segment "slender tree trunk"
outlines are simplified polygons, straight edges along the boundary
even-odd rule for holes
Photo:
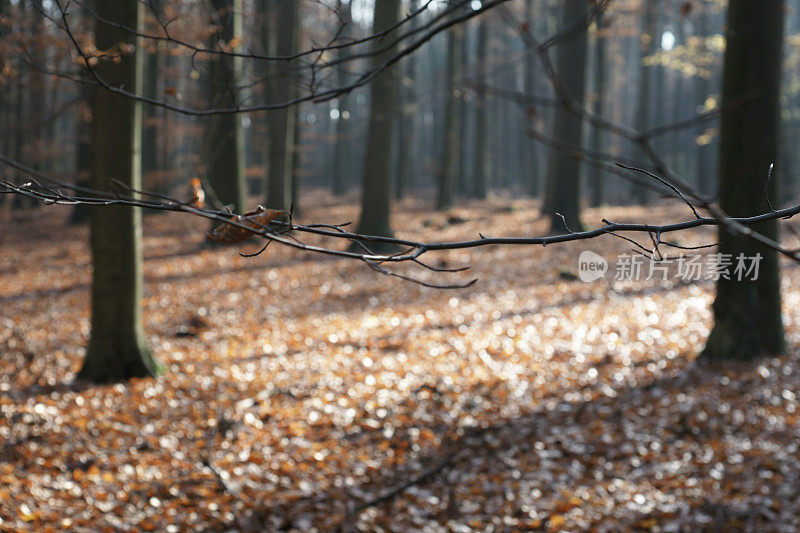
[[[402,199],[408,191],[411,168],[412,150],[414,135],[413,118],[414,100],[414,91],[413,87],[414,81],[412,57],[408,57],[401,66],[404,71],[399,87],[400,98],[398,104],[397,129],[396,142],[397,148],[395,152],[397,160],[397,166],[394,195],[397,200]]]
[[[595,70],[593,95],[594,113],[599,116],[603,116],[605,112],[605,103],[606,37],[603,25],[603,17],[602,13],[597,16],[596,21],[594,37],[595,52],[594,56]],[[589,204],[593,207],[599,207],[603,202],[604,195],[603,184],[603,176],[601,170],[595,166],[588,166],[587,171],[590,189]],[[601,129],[590,125],[589,145],[592,152],[602,152],[604,148]]]
[[[14,116],[13,122],[15,127],[15,134],[9,136],[9,150],[14,156],[16,160],[21,161],[23,156],[22,152],[24,140],[22,133],[22,125],[24,122],[23,112],[24,82],[21,72],[18,72],[13,84],[13,93],[9,95],[9,107],[14,107],[8,111]],[[16,207],[23,205],[19,195],[15,195],[11,203]]]
[[[551,231],[562,233],[567,231],[565,224],[572,231],[576,231],[582,227],[580,219],[581,163],[563,152],[553,150],[551,154],[544,211],[551,219]],[[579,31],[557,44],[557,70],[565,90],[580,102],[584,100],[585,71],[587,39],[586,31]],[[582,119],[560,107],[555,113],[554,131],[553,136],[557,140],[578,146],[582,145]],[[561,24],[564,28],[584,15],[588,4],[583,0],[565,0]]]
[[[269,134],[270,138],[269,159],[269,174],[266,203],[269,208],[287,210],[292,202],[292,187],[294,142],[296,125],[296,109],[283,108],[271,112],[269,116]],[[280,0],[276,2],[277,15],[276,40],[275,55],[289,55],[297,49],[299,33],[299,19],[298,14],[299,2]],[[293,73],[287,71],[287,64],[275,63],[271,71],[271,93],[276,103],[290,100],[296,92]]]
[[[538,198],[540,195],[541,178],[539,174],[539,165],[537,159],[537,141],[526,134],[523,139],[523,153],[524,175],[527,181],[526,188],[532,198]],[[524,63],[524,72],[525,94],[530,95],[535,95],[535,83],[534,66],[538,61],[538,57],[534,49],[528,49],[528,55]],[[525,9],[525,14],[526,24],[532,27],[535,21],[534,4],[534,0],[526,0]]]
[[[653,68],[645,63],[645,59],[656,52],[658,45],[655,28],[656,20],[656,11],[661,3],[657,0],[647,0],[643,6],[643,32],[641,38],[641,53],[639,57],[639,64],[640,74],[637,107],[635,119],[636,128],[640,131],[647,131],[652,125],[652,119],[653,105],[651,96],[652,80],[652,72]],[[646,204],[648,200],[648,189],[631,181],[631,193],[635,202],[639,204]],[[645,156],[641,151],[637,151],[641,156]]]
[[[132,377],[154,375],[158,367],[145,345],[142,323],[141,306],[142,293],[141,210],[128,207],[95,207],[91,214],[91,247],[94,272],[91,295],[91,335],[86,357],[77,377],[97,382],[116,381]],[[135,189],[141,189],[141,104],[95,86],[93,92],[91,178],[93,188],[103,190],[107,188],[107,180],[113,178]],[[97,73],[114,86],[125,86],[127,90],[141,95],[142,87],[142,49],[138,45],[133,53],[123,53],[119,62],[104,61],[95,66]],[[107,20],[118,20],[124,27],[141,29],[144,5],[137,0],[123,0],[115,2],[98,2],[96,8],[99,15]],[[95,38],[98,49],[105,50],[123,43],[136,44],[136,39],[127,31],[96,21]]]
[[[411,130],[410,125],[411,117],[405,113],[404,109],[408,100],[408,93],[403,87],[401,90],[402,95],[401,100],[398,106],[399,110],[397,120],[397,131],[395,139],[396,147],[394,151],[397,159],[397,164],[394,193],[395,200],[400,200],[406,195],[408,187],[408,182],[411,154],[405,153],[405,147],[410,147],[411,137]]]
[[[652,65],[653,89],[653,125],[657,127],[668,122],[665,117],[669,108],[666,95],[672,100],[672,95],[669,91],[667,86],[668,80],[664,67],[660,65]],[[668,154],[667,144],[663,136],[653,139],[651,142],[655,150],[660,154]],[[658,32],[657,39],[661,40],[661,32]]]
[[[669,117],[670,121],[675,121],[686,115],[687,102],[693,104],[693,94],[687,90],[687,78],[680,72],[675,71],[673,74],[674,81],[672,97],[672,115]],[[697,151],[691,150],[692,154],[687,153],[684,132],[677,131],[671,135],[671,151],[673,155],[673,166],[679,172],[684,173],[689,168],[688,161],[688,157]],[[685,45],[687,41],[686,34],[686,30],[684,21],[680,21],[676,26],[675,37],[675,46]],[[689,171],[693,172],[694,168]]]
[[[419,108],[416,98],[417,86],[417,55],[413,54],[403,60],[400,67],[403,73],[399,88],[400,99],[398,104],[397,147],[396,154],[398,163],[395,184],[395,198],[400,200],[408,193],[411,186],[412,170],[415,156],[414,148],[417,135],[416,118]],[[417,9],[417,0],[409,0],[408,7],[410,11]],[[411,29],[417,29],[419,22],[418,16],[411,21]]]
[[[292,201],[288,208],[294,210],[294,215],[300,214],[300,194],[302,187],[302,180],[304,169],[301,168],[302,154],[302,143],[303,133],[299,119],[301,105],[293,107],[290,111],[295,115],[295,122],[294,135],[291,145],[292,150],[290,167],[291,171],[291,195]]]
[[[723,77],[719,180],[720,206],[728,215],[739,217],[756,215],[768,209],[764,196],[767,170],[777,156],[779,120],[779,92],[781,75],[784,5],[783,0],[731,0],[728,7],[727,38]],[[780,283],[777,253],[744,236],[731,234],[720,228],[719,253],[732,255],[735,264],[740,253],[750,258],[762,255],[757,279],[720,279],[717,283],[717,294],[713,306],[715,322],[702,356],[712,359],[746,359],[783,351],[785,344],[781,313]],[[778,226],[775,220],[751,226],[753,230],[778,240]],[[773,202],[776,197],[777,184],[773,180],[765,190]],[[750,94],[756,95],[751,99],[736,105],[730,105],[732,101]]]
[[[147,181],[147,176],[158,170],[158,152],[159,140],[158,135],[160,130],[157,126],[159,112],[159,108],[152,106],[146,106],[143,110],[142,168],[145,182]],[[156,40],[146,43],[144,78],[144,95],[149,98],[159,99],[157,93],[159,70],[159,44]],[[158,183],[145,183],[147,189],[164,190],[165,183],[159,181]],[[160,8],[160,0],[149,0],[149,6],[157,12]]]
[[[166,173],[171,174],[175,168],[175,164],[173,155],[174,151],[174,142],[172,138],[168,133],[172,131],[178,119],[175,114],[161,108],[159,115],[162,134],[157,147],[158,153],[158,160],[160,168]],[[176,62],[175,58],[170,54],[165,53],[160,56],[161,66],[164,73],[170,72]],[[202,143],[203,134],[192,137],[192,141],[196,144],[198,138]],[[167,86],[164,79],[162,82],[162,88],[166,90]],[[192,79],[192,85],[197,85],[196,81]]]
[[[21,71],[17,74],[17,80],[15,108],[16,125],[15,140],[15,158],[19,161],[25,160],[29,155],[31,144],[28,129],[32,123],[32,118],[30,114],[33,95],[34,73],[29,71],[24,78]],[[19,6],[18,12],[20,17],[18,29],[23,32],[30,31],[26,26],[26,22],[32,18],[29,13],[33,8],[28,1]],[[31,198],[20,195],[13,195],[12,204],[15,209],[30,207],[34,203]]]
[[[270,146],[271,142],[270,131],[271,113],[255,113],[253,117],[253,122],[256,133],[256,139],[253,143],[253,149],[257,163],[263,170],[257,185],[259,197],[266,199],[268,190],[269,178],[271,172],[270,163]],[[257,22],[257,40],[261,53],[268,56],[274,53],[275,47],[275,23],[272,10],[273,0],[262,0],[255,3],[255,15]],[[262,101],[267,102],[272,100],[269,81],[271,73],[271,67],[270,62],[262,61],[254,65],[255,74],[261,80],[257,91]]]
[[[350,116],[349,105],[349,95],[342,95],[337,99],[338,109],[338,118],[335,123],[333,177],[333,193],[338,196],[346,192],[351,182],[349,160],[350,156],[349,133]],[[345,2],[338,0],[337,9],[342,23],[345,27],[342,37],[346,38],[350,36],[349,27],[352,23],[352,0]],[[344,86],[348,80],[346,69],[338,69],[336,78],[338,86]],[[335,52],[340,60],[346,53],[345,49]]]
[[[456,196],[467,197],[471,186],[473,169],[471,163],[469,141],[471,137],[472,117],[472,105],[470,101],[469,94],[462,86],[456,90],[459,98],[458,105],[459,122],[458,141],[458,151],[457,156],[459,163],[459,171],[455,181]],[[470,26],[465,23],[460,25],[462,33],[461,53],[459,60],[463,78],[469,67],[470,39]]]
[[[246,211],[245,153],[244,134],[240,115],[235,114],[212,115],[209,124],[206,153],[208,158],[208,180],[218,201],[224,205],[233,206],[233,210],[241,213]],[[211,89],[211,105],[227,108],[236,107],[240,98],[237,86],[240,81],[242,66],[242,59],[217,54],[211,61],[211,69],[209,82]],[[212,0],[212,5],[216,12],[217,31],[215,37],[214,48],[219,43],[225,46],[234,43],[233,49],[240,50],[240,44],[235,43],[242,37],[242,0]]]
[[[29,157],[33,168],[38,171],[51,172],[50,164],[52,153],[52,120],[45,123],[41,120],[47,116],[52,108],[49,104],[47,92],[47,77],[41,72],[34,70],[31,76],[31,83],[25,88],[30,94],[27,102],[29,107],[26,113],[27,120],[23,127],[29,130]],[[45,30],[43,17],[38,16],[38,11],[43,9],[42,0],[33,0],[31,4],[32,12],[29,16],[30,26],[30,34],[45,38]],[[36,46],[33,52],[34,56],[33,61],[47,67],[47,49],[43,46]],[[32,205],[40,205],[38,201]]]
[[[782,188],[783,198],[795,200],[800,193],[800,178],[799,174],[800,170],[798,152],[796,145],[796,139],[800,131],[800,92],[795,90],[794,94],[786,95],[786,105],[789,117],[783,121],[781,131],[783,151],[781,168],[778,169],[783,177]],[[800,8],[794,7],[793,12],[794,16],[790,19],[788,35],[796,34],[800,29]],[[786,82],[797,81],[798,72],[789,71],[784,74],[794,77]]]
[[[447,80],[445,120],[445,126],[443,140],[445,144],[438,182],[436,205],[438,209],[445,209],[453,205],[456,181],[460,171],[460,135],[461,129],[460,96],[456,84],[460,83],[462,75],[461,61],[462,49],[464,42],[464,28],[459,25],[449,30],[447,37]]]
[[[394,121],[397,115],[397,82],[394,69],[390,69],[378,75],[370,85],[371,92],[367,144],[364,162],[364,180],[361,213],[358,229],[360,233],[385,236],[392,235],[390,223],[391,188],[391,152],[393,143]],[[375,3],[374,14],[373,32],[383,31],[397,23],[400,16],[400,0],[382,0]],[[372,60],[373,67],[382,63],[394,50],[390,50],[383,54],[374,56]],[[385,46],[381,41],[375,41],[375,49]],[[385,250],[386,246],[370,246],[376,250]]]
[[[715,145],[711,140],[707,142],[703,140],[699,143],[695,140],[698,156],[697,165],[697,183],[701,192],[707,196],[713,196],[715,181],[713,177],[713,156]],[[711,91],[711,83],[709,77],[698,75],[695,80],[698,109],[703,109]],[[708,6],[704,4],[698,18],[698,34],[705,41],[708,35]],[[697,139],[704,139],[705,130],[709,127],[708,123],[703,123],[696,129]]]
[[[485,91],[479,89],[476,96],[476,106],[477,110],[475,128],[473,156],[474,158],[473,167],[472,197],[480,199],[485,199],[487,195],[487,179],[489,175],[489,159],[488,155],[489,147],[487,142],[486,131],[488,124],[488,104]],[[481,17],[478,21],[477,42],[477,56],[479,64],[479,80],[481,84],[485,84],[486,80],[488,45],[488,29],[485,17]]]
[[[13,131],[12,126],[12,115],[10,107],[11,101],[11,79],[0,77],[0,126],[7,132]],[[0,149],[6,154],[11,154],[11,136],[7,134],[0,136]],[[9,5],[5,2],[0,2],[0,19],[5,18],[9,11]],[[11,64],[11,58],[4,54],[0,54],[0,64]],[[9,195],[0,195],[0,209],[5,205]]]
[[[78,185],[85,186],[90,186],[91,164],[91,119],[87,120],[78,115],[76,127],[77,139],[76,177]],[[90,210],[87,205],[77,204],[72,208],[69,220],[71,224],[76,224],[88,221],[90,217]],[[84,99],[87,105],[91,107],[92,89],[90,85],[83,85],[80,89],[81,98]]]

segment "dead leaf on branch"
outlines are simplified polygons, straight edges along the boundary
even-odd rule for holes
[[[255,210],[242,215],[234,215],[230,218],[238,223],[254,229],[250,230],[227,223],[223,223],[208,234],[208,240],[212,242],[226,244],[235,244],[243,241],[255,234],[270,222],[285,215],[285,211],[264,208],[260,204]]]
[[[193,197],[191,201],[191,205],[199,209],[203,208],[205,204],[205,193],[202,187],[202,183],[199,178],[195,177],[190,180],[190,182],[193,194]]]

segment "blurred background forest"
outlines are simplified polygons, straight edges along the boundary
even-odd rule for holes
[[[560,2],[532,1],[509,4],[510,17],[493,10],[433,39],[398,65],[391,75],[398,92],[393,146],[380,155],[392,159],[391,185],[395,198],[436,190],[437,180],[452,167],[458,168],[455,199],[481,198],[491,191],[538,196],[543,192],[549,148],[525,134],[530,128],[549,136],[554,107],[553,90],[535,50],[519,36],[519,24],[526,24],[535,35],[555,34],[560,26]],[[617,122],[644,129],[672,124],[719,106],[725,1],[615,1],[590,29],[584,97],[589,107]],[[5,53],[0,101],[3,119],[2,154],[60,177],[88,175],[89,86],[47,73],[75,71],[75,50],[52,20],[57,10],[49,0],[36,3],[9,0],[3,4]],[[266,184],[277,143],[287,151],[295,205],[302,206],[302,188],[322,187],[338,195],[356,191],[362,185],[370,93],[366,86],[320,103],[305,102],[288,111],[297,126],[293,138],[270,143],[270,112],[240,114],[243,140],[241,153],[250,193],[258,194]],[[368,57],[325,71],[321,80],[313,80],[306,65],[315,60],[284,64],[252,60],[242,61],[239,81],[234,85],[213,71],[214,56],[199,54],[168,41],[145,40],[144,96],[183,108],[221,107],[232,90],[237,105],[245,106],[277,101],[295,91],[307,92],[312,84],[345,84],[356,79]],[[268,1],[248,5],[234,45],[257,54],[273,54],[281,46],[298,50],[365,37],[372,32],[372,2],[356,0],[338,7],[335,2],[302,2],[301,14],[282,13]],[[142,153],[144,189],[167,192],[197,175],[213,182],[213,169],[230,174],[234,161],[221,166],[214,161],[232,155],[206,146],[213,117],[187,115],[145,105]],[[669,165],[708,192],[715,187],[717,124],[713,120],[663,133],[655,144]],[[782,142],[779,167],[787,177],[783,190],[787,197],[794,195],[799,153],[791,147],[798,130],[800,14],[793,8],[786,18],[787,40],[782,97]],[[162,21],[173,20],[168,29],[176,39],[207,45],[213,34],[216,15],[209,2],[153,2],[148,2],[145,34],[161,34]],[[584,196],[591,205],[637,202],[629,184],[587,165]],[[586,149],[611,153],[621,159],[641,159],[634,144],[587,125],[584,135]],[[94,23],[91,13],[73,5],[73,25],[83,39]],[[438,14],[436,1],[409,24],[423,24]],[[458,150],[446,148],[449,134],[459,137]],[[423,2],[403,2],[406,14]],[[264,68],[279,68],[280,75],[265,72]]]

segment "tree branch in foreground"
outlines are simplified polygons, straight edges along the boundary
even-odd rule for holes
[[[694,215],[692,219],[668,224],[632,223],[618,223],[603,219],[603,226],[588,230],[545,236],[523,237],[488,237],[480,233],[477,239],[457,241],[424,242],[406,239],[358,234],[344,229],[350,224],[297,224],[290,217],[288,221],[272,219],[263,224],[254,219],[223,211],[200,208],[163,194],[134,190],[116,183],[116,188],[125,192],[105,192],[71,184],[46,175],[1,155],[0,162],[32,176],[27,183],[17,184],[5,179],[0,179],[0,194],[16,194],[29,197],[48,205],[127,206],[152,210],[181,212],[218,222],[247,236],[259,236],[267,240],[267,245],[276,242],[300,250],[362,261],[374,271],[432,288],[443,289],[465,288],[477,282],[477,278],[465,282],[451,283],[433,283],[391,270],[390,265],[402,263],[412,263],[428,271],[440,274],[451,274],[465,271],[468,267],[452,269],[437,268],[424,263],[421,258],[424,254],[437,251],[466,249],[495,245],[545,245],[597,238],[607,234],[635,241],[621,234],[645,233],[654,245],[651,249],[639,244],[639,248],[649,251],[656,260],[660,257],[660,245],[680,247],[663,239],[663,235],[704,226],[721,226],[731,231],[745,235],[800,263],[800,250],[788,248],[751,229],[753,224],[770,220],[791,218],[800,212],[800,204],[750,217],[738,218],[728,217],[715,205],[693,190],[683,191],[653,173],[618,163],[618,167],[648,176],[663,186],[670,185],[664,192],[687,204]],[[305,242],[298,236],[306,234],[357,244],[362,251],[343,250],[331,245],[316,245]],[[394,254],[376,254],[369,249],[372,243],[391,244],[402,250]],[[708,212],[708,216],[700,215],[701,210]],[[67,195],[63,190],[73,191]]]

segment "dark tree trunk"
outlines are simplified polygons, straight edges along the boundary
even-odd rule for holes
[[[294,216],[300,214],[300,193],[302,189],[302,180],[304,169],[301,168],[302,154],[302,146],[303,132],[298,119],[300,112],[300,107],[299,105],[290,109],[294,116],[295,123],[294,134],[291,145],[292,150],[291,155],[291,202],[287,209],[293,209]]]
[[[472,117],[472,106],[467,88],[465,89],[462,82],[456,90],[458,97],[458,105],[459,123],[457,156],[459,163],[459,170],[455,182],[455,189],[458,197],[467,197],[472,179],[472,170],[469,141],[471,137]],[[470,39],[470,26],[466,23],[461,24],[462,40],[459,60],[462,78],[469,67]]]
[[[488,126],[488,104],[485,91],[479,90],[476,95],[476,105],[477,109],[475,127],[473,158],[473,174],[472,197],[480,199],[485,199],[487,195],[487,179],[489,175],[489,159],[488,155],[489,149],[486,136],[486,130]],[[479,80],[481,84],[486,83],[488,44],[488,29],[486,20],[484,16],[478,20],[477,44],[477,56],[479,64]]]
[[[292,202],[292,185],[296,120],[296,110],[292,108],[283,108],[272,111],[269,115],[269,172],[266,203],[269,208],[287,210]],[[297,49],[299,31],[298,2],[280,0],[276,2],[277,15],[275,55],[289,55]],[[289,100],[296,94],[295,81],[292,72],[288,71],[285,63],[274,63],[271,69],[270,92],[275,102],[284,102]]]
[[[714,164],[713,160],[715,143],[710,140],[696,143],[698,159],[697,164],[697,177],[696,181],[701,192],[708,197],[713,196],[715,192],[715,182],[713,178]],[[711,94],[711,77],[714,73],[709,73],[709,77],[698,75],[695,80],[697,97],[697,104],[699,109],[704,108],[706,100]],[[708,31],[708,5],[702,5],[698,20],[698,34],[705,41]],[[707,128],[709,127],[709,123],[701,123],[696,131],[697,139],[703,139]]]
[[[541,177],[538,170],[539,166],[537,159],[538,152],[537,147],[537,141],[526,134],[523,139],[523,156],[524,174],[526,182],[526,188],[532,197],[537,198],[540,196]],[[529,49],[524,66],[524,79],[525,93],[531,96],[535,94],[535,85],[534,66],[538,61],[538,57],[534,49]],[[535,19],[534,8],[534,0],[526,0],[525,9],[525,20],[529,27],[533,27]],[[526,126],[533,126],[532,120],[528,120]]]
[[[222,204],[232,206],[234,211],[242,213],[246,210],[245,156],[244,135],[241,118],[238,114],[221,114],[212,116],[209,122],[206,153],[208,158],[208,180],[218,201]],[[239,102],[237,86],[240,80],[242,65],[242,59],[217,54],[212,60],[210,70],[211,106],[226,108],[235,107]],[[215,11],[217,30],[213,47],[216,47],[218,42],[224,45],[242,37],[242,0],[212,0],[212,5]]]
[[[364,162],[364,180],[361,213],[358,229],[359,233],[384,236],[392,235],[390,222],[391,186],[391,159],[390,154],[393,146],[394,122],[397,115],[397,82],[394,69],[390,69],[377,76],[370,86],[371,91],[367,144]],[[400,0],[383,0],[375,3],[373,32],[383,31],[397,23],[400,15]],[[392,50],[384,54],[373,56],[372,67],[379,65]],[[385,45],[380,41],[376,41],[374,47],[379,48]],[[376,251],[387,247],[372,246]]]
[[[6,78],[0,77],[0,126],[7,132],[13,131],[12,115],[11,110],[11,80]],[[11,147],[12,145],[11,135],[5,134],[0,137],[0,149],[5,154],[12,155]],[[10,5],[6,2],[0,2],[0,19],[2,19],[8,14]],[[0,62],[7,64],[10,66],[11,62],[10,58],[4,55],[0,55]],[[0,195],[0,209],[5,205],[9,195]]]
[[[341,195],[345,193],[353,181],[350,177],[351,171],[350,158],[351,154],[349,141],[350,127],[349,95],[342,95],[337,99],[338,109],[338,118],[335,123],[334,144],[333,182],[332,188],[334,195]],[[352,22],[352,0],[346,3],[342,0],[338,0],[337,9],[342,22],[345,26],[342,38],[351,37],[348,29]],[[346,69],[337,69],[337,85],[344,86],[348,80]],[[336,52],[338,58],[344,57],[347,53],[344,48]]]
[[[77,377],[97,382],[114,381],[157,374],[157,365],[145,345],[141,312],[142,287],[141,224],[141,210],[125,207],[96,207],[91,212],[91,247],[94,272],[91,295],[91,335],[86,357]],[[107,180],[113,178],[135,189],[141,189],[141,104],[95,86],[92,103],[91,182],[95,189],[107,190]],[[131,92],[141,95],[142,61],[141,48],[136,46],[134,54],[122,54],[120,62],[104,61],[95,66],[99,75],[114,86],[124,86]],[[137,0],[126,0],[115,2],[98,2],[96,8],[99,15],[107,20],[117,20],[126,27],[141,29],[144,5]],[[135,37],[125,30],[98,22],[94,25],[97,49],[104,50],[125,42],[135,45]]]
[[[653,102],[651,97],[652,91],[652,75],[653,67],[646,64],[645,59],[656,52],[658,46],[655,28],[656,24],[656,12],[660,4],[659,0],[647,0],[643,5],[643,32],[641,37],[639,63],[640,76],[635,123],[638,131],[647,131],[652,125]],[[635,202],[639,204],[645,204],[648,200],[648,189],[631,181],[631,194]],[[637,149],[640,157],[644,158],[644,153]]]
[[[402,96],[398,106],[397,129],[395,138],[396,148],[394,151],[396,159],[396,174],[394,184],[394,198],[399,201],[403,199],[407,193],[410,164],[410,157],[414,157],[410,153],[406,153],[406,147],[410,147],[412,130],[411,129],[411,116],[405,113],[405,108],[409,92],[404,89],[401,83],[401,88]]]
[[[157,123],[160,110],[154,106],[144,106],[143,115],[142,166],[146,189],[164,190],[163,175],[154,183],[147,183],[147,176],[158,170],[158,148],[159,144]],[[158,99],[157,90],[160,67],[159,54],[159,45],[158,41],[146,42],[144,77],[144,95],[149,98]],[[160,9],[160,0],[149,0],[149,6],[158,13]]]
[[[77,184],[86,187],[90,186],[91,166],[91,117],[78,113],[75,128],[77,139],[76,176]],[[89,221],[90,217],[90,210],[88,206],[77,203],[72,209],[69,220],[70,224],[77,224]],[[92,85],[85,84],[79,87],[78,92],[82,101],[89,109],[89,116],[92,112]],[[89,0],[84,4],[94,10],[94,0]],[[84,15],[86,19],[85,23],[90,23],[89,15]]]
[[[570,231],[578,231],[582,226],[580,219],[581,162],[562,152],[553,149],[549,166],[545,205],[543,212],[551,218],[551,232],[566,233],[565,222]],[[585,72],[587,39],[585,31],[579,31],[557,44],[557,69],[565,90],[581,103],[584,98]],[[553,137],[559,141],[578,146],[582,145],[582,118],[560,107],[556,110]],[[583,0],[566,0],[564,5],[561,26],[566,27],[584,15],[588,4]]]
[[[594,61],[595,65],[593,99],[593,110],[596,115],[603,116],[605,112],[605,103],[606,37],[603,25],[603,17],[601,12],[596,19]],[[590,190],[589,199],[589,205],[596,208],[602,204],[604,196],[602,171],[596,166],[589,166],[587,171]],[[600,153],[603,149],[602,129],[590,125],[589,146],[591,151]]]
[[[460,83],[462,75],[461,62],[462,48],[464,44],[464,28],[459,25],[449,30],[447,37],[447,81],[445,119],[445,127],[442,139],[445,144],[438,182],[436,205],[438,209],[445,209],[453,205],[456,181],[460,171],[461,117],[461,110],[459,92],[456,84]]]
[[[784,6],[783,0],[731,0],[728,8],[727,39],[723,79],[719,178],[720,206],[730,216],[749,216],[761,213],[768,209],[764,196],[767,170],[777,157]],[[777,253],[757,244],[754,240],[720,229],[719,253],[733,255],[734,264],[739,253],[749,257],[762,254],[757,280],[720,279],[717,283],[717,294],[713,306],[715,322],[702,356],[712,359],[747,359],[784,350],[785,344],[781,313],[780,283]],[[777,221],[771,221],[752,226],[753,230],[773,239],[778,239]],[[777,198],[777,185],[773,180],[766,191],[771,199]],[[756,96],[740,104],[729,105],[733,101],[751,93]]]

